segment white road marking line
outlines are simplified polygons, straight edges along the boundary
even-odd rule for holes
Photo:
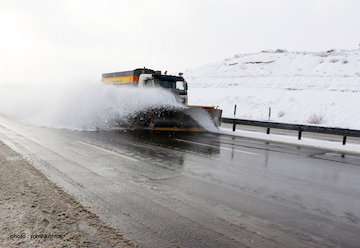
[[[100,147],[89,143],[78,141],[78,143],[88,146],[101,151],[104,152],[105,152],[112,155],[123,158],[137,162],[139,161],[139,160],[116,152]]]
[[[229,147],[220,147],[220,149],[226,150],[229,151],[234,151],[246,154],[253,155],[258,155],[257,153],[249,152],[237,149],[227,148]],[[174,139],[181,142],[182,142],[188,143],[195,144],[203,146],[211,147],[216,148],[218,148],[217,146],[201,143],[185,140],[179,139]]]

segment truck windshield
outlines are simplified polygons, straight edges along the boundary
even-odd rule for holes
[[[180,91],[184,91],[185,89],[185,82],[183,81],[171,81],[159,80],[158,83],[160,87],[170,89],[175,89]]]
[[[159,80],[158,83],[160,87],[165,88],[171,89],[175,89],[176,86],[175,83],[176,82],[170,81]]]

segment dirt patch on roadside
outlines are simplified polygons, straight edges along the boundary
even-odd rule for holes
[[[38,248],[58,247],[136,247],[135,243],[128,240],[116,230],[107,226],[95,215],[87,210],[71,197],[50,181],[20,156],[2,143],[0,143],[0,247],[40,247]]]

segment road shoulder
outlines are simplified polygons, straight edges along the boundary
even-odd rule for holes
[[[116,230],[107,226],[95,215],[89,211],[76,201],[70,196],[50,181],[20,156],[0,141],[0,247],[102,247],[136,247],[135,243],[126,239],[123,235]]]
[[[231,136],[240,137],[259,140],[269,142],[273,142],[282,144],[299,146],[312,148],[321,149],[342,154],[346,154],[358,156],[360,155],[360,144],[352,144],[342,145],[341,141],[337,142],[317,139],[308,138],[304,138],[299,140],[295,137],[286,135],[274,134],[267,134],[251,131],[245,131],[239,130],[234,132],[229,129],[224,128],[220,128],[219,133],[222,134]]]

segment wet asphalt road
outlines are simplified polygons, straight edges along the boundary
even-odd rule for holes
[[[87,132],[60,130],[28,126],[0,117],[0,139],[33,162],[34,166],[107,222],[144,247],[323,247],[360,247],[360,158],[353,156],[344,157],[321,149],[311,149],[234,137],[210,134],[178,135],[115,131]]]

